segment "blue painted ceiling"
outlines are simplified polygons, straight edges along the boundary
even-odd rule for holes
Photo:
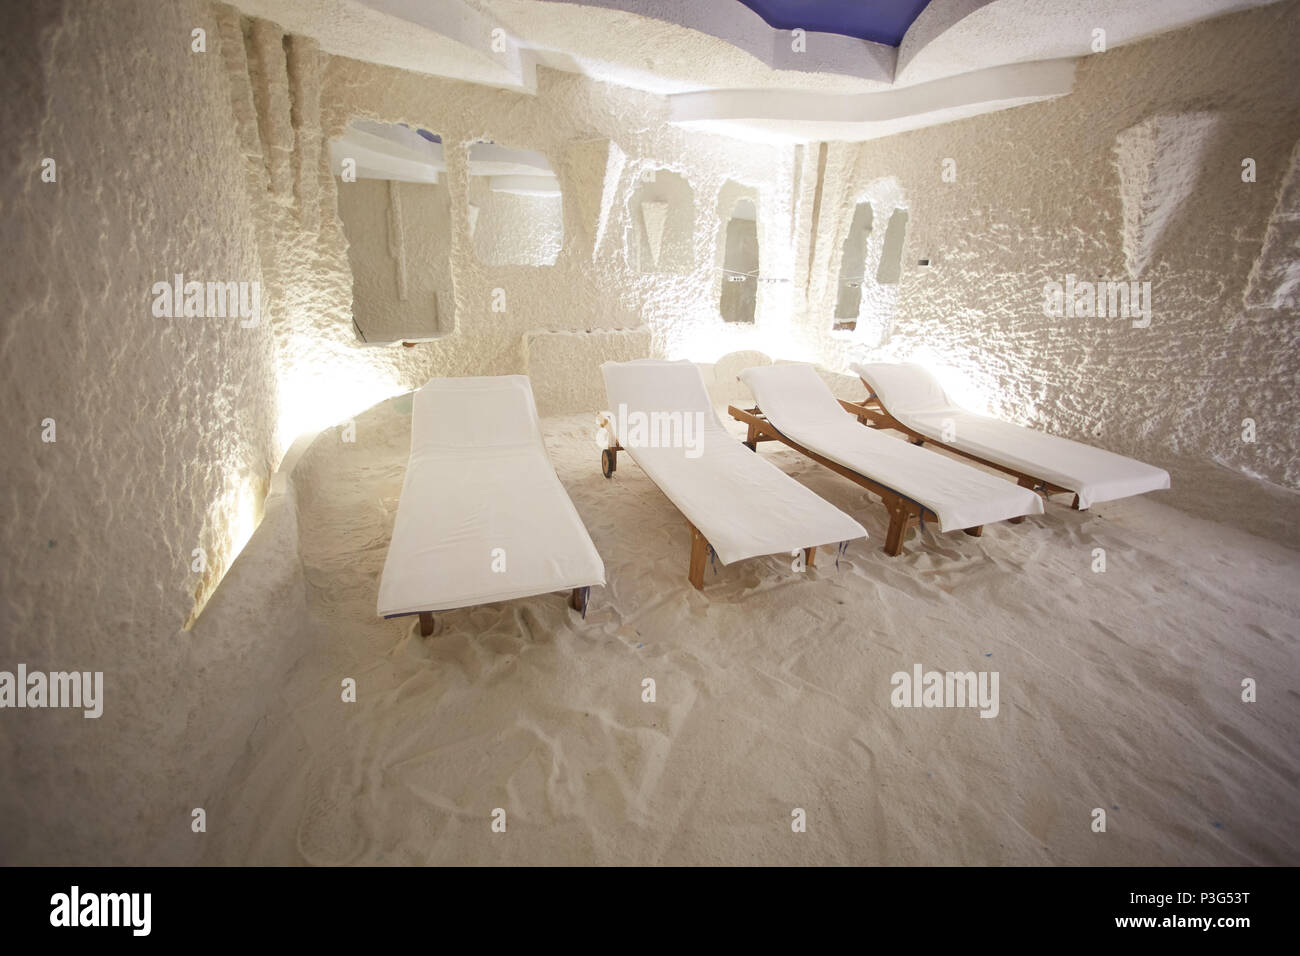
[[[822,32],[849,36],[897,47],[911,24],[928,4],[929,0],[738,0],[760,15],[771,27],[788,30],[800,28],[808,32]]]

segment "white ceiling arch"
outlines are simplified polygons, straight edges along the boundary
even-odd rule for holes
[[[1074,72],[1070,61],[1093,53],[1093,30],[1105,29],[1108,49],[1207,18],[1276,0],[930,0],[896,48],[833,33],[809,33],[797,51],[790,31],[774,29],[739,0],[275,0],[233,0],[243,10],[317,39],[325,52],[502,88],[536,92],[535,71],[538,64],[666,96],[673,122],[726,135],[766,141],[864,140],[1068,94]]]
[[[879,137],[1068,94],[1073,87],[1076,59],[1062,59],[1002,66],[877,93],[811,96],[807,93],[760,90],[720,90],[670,96],[670,121],[679,125],[742,138],[795,142],[823,140],[855,141]]]
[[[895,85],[909,85],[1007,64],[1092,55],[1095,29],[1104,30],[1106,49],[1112,49],[1206,19],[1257,6],[1267,5],[1278,0],[1064,0],[932,0],[912,25],[899,48]]]

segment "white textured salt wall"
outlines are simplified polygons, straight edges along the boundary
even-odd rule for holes
[[[278,27],[219,5],[218,16],[263,249],[263,265],[280,297],[276,328],[283,392],[280,440],[343,419],[388,394],[418,386],[433,375],[497,374],[536,371],[523,365],[524,334],[542,331],[651,328],[655,353],[706,359],[770,339],[769,332],[789,324],[789,285],[761,290],[755,325],[725,327],[717,311],[715,252],[724,224],[711,214],[728,179],[735,180],[757,200],[764,268],[788,277],[790,270],[790,149],[748,144],[668,127],[664,99],[542,69],[536,95],[516,93],[319,54],[301,37],[285,39]],[[358,349],[350,322],[351,278],[335,195],[339,185],[325,170],[323,145],[357,118],[435,129],[443,139],[452,222],[451,263],[456,323],[441,339],[409,349]],[[472,235],[468,146],[480,140],[543,152],[556,172],[562,188],[563,240],[551,267],[485,262],[490,247],[537,248],[537,235],[553,235],[550,224],[519,211],[494,218],[489,197],[476,197],[477,215]],[[632,197],[644,175],[666,169],[687,179],[698,207],[686,269],[678,275],[642,275],[633,244],[641,210]],[[603,398],[599,381],[592,381],[574,408],[595,407]]]
[[[763,272],[787,281],[792,273],[790,151],[677,130],[665,124],[667,105],[661,98],[542,69],[537,96],[510,92],[319,54],[311,42],[217,5],[220,30],[269,286],[277,293],[276,334],[282,397],[278,435],[282,446],[302,431],[337,422],[388,394],[416,387],[433,375],[527,373],[558,380],[569,367],[541,368],[541,351],[525,364],[525,336],[552,331],[625,330],[649,330],[654,354],[710,360],[731,350],[782,342],[790,323],[791,283],[778,281],[761,286],[754,325],[724,324],[719,313],[719,250],[726,223],[716,212],[745,195],[757,203]],[[338,183],[326,170],[324,144],[357,118],[436,129],[443,139],[450,201],[450,274],[455,298],[444,307],[439,295],[440,339],[410,348],[360,349],[351,328],[352,286],[346,238],[336,211]],[[467,169],[468,146],[481,140],[543,152],[562,184],[562,240],[554,249],[555,223],[526,209],[497,207],[520,197],[475,194]],[[673,274],[641,273],[639,190],[648,173],[679,176],[688,184],[695,210],[669,209],[668,262]],[[574,403],[560,412],[596,407],[604,402],[600,380],[561,390]],[[538,249],[554,265],[502,264],[496,258],[522,259]],[[598,350],[583,359],[585,367],[613,354]],[[609,336],[576,340],[602,349]],[[690,220],[683,245],[679,223]]]
[[[275,324],[283,389],[280,440],[346,417],[386,395],[418,386],[434,374],[564,373],[524,366],[524,335],[537,332],[631,329],[649,326],[655,353],[706,359],[759,342],[766,330],[788,323],[789,288],[760,291],[757,324],[725,327],[717,311],[715,254],[723,223],[706,211],[696,217],[687,268],[681,274],[641,275],[632,242],[639,209],[631,199],[646,172],[666,169],[688,180],[701,211],[715,210],[726,179],[739,181],[758,201],[760,225],[774,223],[762,250],[765,268],[789,274],[790,236],[789,149],[746,144],[668,127],[664,99],[589,81],[581,76],[540,70],[538,95],[515,93],[315,53],[310,42],[291,36],[288,49],[305,51],[296,66],[276,26],[217,6],[249,176],[250,188],[261,229],[264,267],[281,298]],[[335,195],[339,184],[325,171],[323,145],[357,118],[435,129],[443,138],[452,223],[450,267],[454,289],[455,327],[441,326],[442,337],[410,349],[358,349],[350,324],[352,283]],[[480,140],[543,152],[556,172],[562,188],[563,238],[553,266],[484,262],[489,247],[537,248],[537,234],[553,235],[550,225],[521,211],[494,217],[489,197],[477,196],[478,213],[472,235],[467,148]],[[574,409],[597,407],[604,400],[599,379],[573,394]],[[299,170],[302,192],[290,192],[276,165]],[[308,198],[320,212],[315,219],[307,208]]]
[[[155,318],[151,286],[180,272],[189,280],[261,281],[253,213],[231,134],[235,119],[220,55],[190,53],[190,29],[213,20],[190,3],[44,3],[8,11],[0,34],[3,114],[4,308],[0,316],[0,369],[4,410],[0,481],[5,497],[0,535],[0,668],[105,672],[104,713],[96,721],[75,710],[4,710],[0,730],[0,859],[9,864],[188,859],[199,851],[188,817],[210,791],[203,763],[229,764],[242,739],[214,740],[210,730],[233,718],[264,671],[221,664],[239,656],[274,667],[280,650],[265,641],[302,600],[301,587],[282,587],[295,573],[293,562],[267,550],[258,588],[269,600],[241,622],[217,612],[189,632],[181,629],[229,562],[236,539],[251,533],[275,460],[277,385],[274,339],[269,319],[247,330],[231,318]],[[41,160],[55,159],[57,181],[41,182]],[[207,572],[192,571],[196,547],[207,552]],[[54,443],[42,442],[42,420],[54,419]]]
[[[524,338],[524,355],[537,408],[541,416],[575,408],[606,409],[609,403],[602,394],[593,402],[591,381],[603,382],[600,366],[603,361],[630,361],[646,357],[652,350],[650,331],[643,327],[637,330],[611,332],[598,330],[588,332],[546,331],[527,333]]]
[[[563,197],[526,195],[492,190],[489,184],[490,177],[477,176],[470,179],[469,201],[477,210],[473,235],[474,254],[480,263],[488,266],[507,265],[552,266],[558,256],[563,243]]]
[[[444,185],[368,179],[338,184],[337,207],[348,242],[348,258],[353,277],[352,313],[366,341],[376,343],[431,337],[455,328],[454,297],[450,265],[451,224],[448,193]]]
[[[354,117],[412,124],[438,131],[443,138],[454,225],[452,260],[458,318],[456,334],[398,355],[383,373],[406,388],[433,374],[563,373],[523,366],[522,341],[526,333],[560,330],[578,331],[650,328],[655,354],[708,359],[761,341],[767,329],[788,324],[789,287],[761,291],[755,325],[725,327],[718,312],[716,252],[725,224],[713,214],[728,179],[751,192],[757,203],[761,238],[765,221],[774,224],[761,248],[765,268],[790,274],[790,151],[680,131],[665,124],[666,104],[662,98],[592,82],[577,75],[540,70],[537,96],[506,92],[334,57],[328,58],[321,98],[325,137],[337,135]],[[560,179],[564,217],[562,245],[553,266],[495,265],[481,261],[478,238],[492,226],[482,202],[473,239],[469,233],[467,150],[479,140],[543,152]],[[646,174],[666,170],[687,180],[697,205],[689,256],[677,259],[681,273],[641,273],[637,250],[642,212],[636,195]],[[305,313],[291,335],[315,342],[346,335],[327,309]],[[598,378],[574,395],[573,411],[602,405],[603,392]],[[322,269],[312,278],[319,289],[339,284],[345,278]],[[373,361],[384,362],[391,357],[381,352]],[[520,216],[522,230],[531,218]],[[504,299],[504,311],[492,309]]]
[[[954,370],[972,381],[968,399],[1002,416],[1169,465],[1175,486],[1192,484],[1197,463],[1208,461],[1294,489],[1300,482],[1300,330],[1293,299],[1257,288],[1244,308],[1246,283],[1270,230],[1282,249],[1295,208],[1279,198],[1300,128],[1300,92],[1293,53],[1300,41],[1300,4],[1290,3],[1233,15],[1083,60],[1072,96],[852,146],[832,143],[828,151],[825,216],[835,221],[817,235],[800,349],[842,371],[853,358],[917,358]],[[895,302],[885,290],[865,288],[858,336],[831,333],[840,253],[857,202],[868,197],[875,207],[874,242],[881,240],[891,204],[910,211],[902,278]],[[1118,318],[1049,318],[1042,313],[1044,283],[1066,278],[1128,280],[1130,263],[1152,284],[1153,318],[1144,330]],[[1281,288],[1294,249],[1274,255],[1261,278]],[[1241,441],[1244,418],[1257,422],[1258,442]],[[1242,160],[1255,159],[1258,181],[1242,182]],[[956,182],[941,180],[944,159],[956,161]]]

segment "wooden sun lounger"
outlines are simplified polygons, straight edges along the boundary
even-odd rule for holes
[[[899,492],[824,457],[791,439],[774,427],[757,406],[746,410],[729,405],[728,412],[733,418],[746,424],[747,436],[744,444],[755,452],[759,441],[778,441],[852,481],[881,498],[890,516],[890,521],[883,550],[890,556],[899,556],[909,528],[923,520],[939,520],[933,512]],[[963,529],[967,535],[977,537],[982,534],[983,526]]]
[[[384,618],[417,616],[422,637],[435,631],[435,613],[551,593],[568,593],[570,606],[585,615],[591,586],[604,584],[604,566],[545,449],[530,384],[525,376],[434,378],[412,394],[411,447],[377,596],[376,612]],[[498,568],[486,559],[498,550],[510,560]]]
[[[908,427],[889,414],[872,388],[865,380],[860,379],[868,393],[867,398],[858,403],[840,399],[840,404],[848,411],[856,415],[859,422],[870,427],[896,430],[904,434],[913,445],[921,446],[928,441],[947,450],[1016,478],[1018,485],[1047,497],[1053,494],[1073,494],[1072,508],[1078,510],[1080,498],[1069,489],[1055,485],[1040,477],[988,460],[956,447],[924,435]],[[1013,524],[1024,521],[1024,516],[1009,519]]]
[[[815,561],[816,547],[868,536],[861,524],[770,463],[750,454],[719,420],[698,367],[689,361],[641,360],[620,363],[608,362],[601,366],[611,410],[603,412],[602,473],[613,476],[620,451],[626,451],[687,522],[690,536],[689,581],[696,590],[703,587],[706,564],[714,557],[720,565],[779,554],[795,557],[794,571],[802,570]],[[675,416],[681,431],[671,428]]]
[[[695,589],[702,590],[704,585],[704,575],[709,552],[711,547],[706,537],[683,515],[686,524],[689,530],[691,541],[688,566],[688,579]],[[609,446],[601,451],[601,468],[603,476],[607,479],[611,478],[617,469],[617,453],[624,450],[612,436]],[[802,548],[806,567],[814,567],[817,546]],[[608,429],[609,422],[602,418],[600,425]]]

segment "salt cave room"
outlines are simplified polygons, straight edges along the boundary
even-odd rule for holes
[[[435,0],[48,0],[4,5],[0,479],[0,862],[9,867],[799,866],[1280,868],[1300,857],[1300,0]]]

